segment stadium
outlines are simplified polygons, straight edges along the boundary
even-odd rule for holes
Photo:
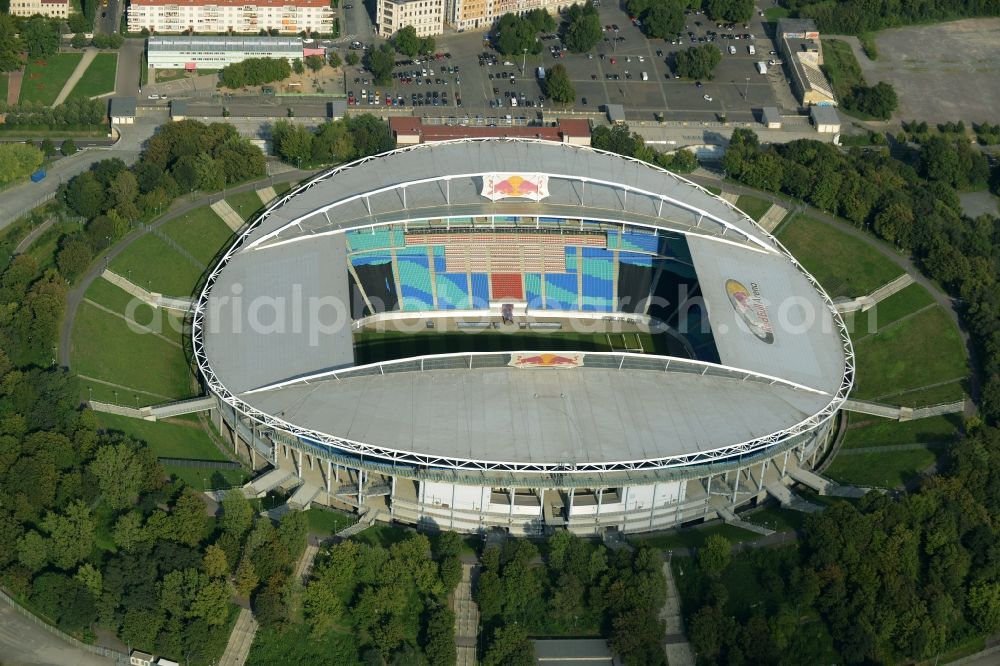
[[[211,271],[196,303],[192,331],[194,354],[206,388],[218,401],[218,424],[256,468],[273,467],[248,487],[252,495],[280,487],[290,492],[289,506],[305,508],[315,503],[356,510],[364,516],[465,532],[502,528],[519,535],[565,528],[582,535],[657,530],[720,516],[783,490],[796,476],[807,472],[830,442],[833,418],[853,386],[853,352],[845,326],[822,288],[775,239],[729,203],[681,177],[645,163],[586,147],[529,139],[464,139],[411,146],[346,164],[319,175],[276,201],[246,227]]]

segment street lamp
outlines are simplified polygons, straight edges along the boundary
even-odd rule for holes
[[[523,76],[525,72],[526,62],[526,56],[527,48],[523,48],[522,66],[521,71]]]
[[[749,104],[748,94],[749,90],[750,76],[746,77],[746,86],[745,93],[744,97],[746,102]]]

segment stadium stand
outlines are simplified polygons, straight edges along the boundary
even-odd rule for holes
[[[485,273],[471,273],[472,297],[473,307],[478,308],[483,308],[488,307],[489,301],[489,276]]]
[[[436,273],[436,291],[438,308],[443,310],[454,309],[470,309],[470,297],[468,284],[469,278],[468,273]]]
[[[403,308],[408,311],[433,309],[434,300],[430,275],[428,255],[425,247],[408,247],[399,249],[396,253]]]
[[[522,280],[522,274],[519,272],[515,273],[493,273],[491,283],[493,300],[506,300],[523,301],[524,295]]]

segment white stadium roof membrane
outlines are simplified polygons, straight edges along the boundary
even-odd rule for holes
[[[840,407],[853,381],[853,355],[847,334],[829,299],[773,238],[728,203],[684,179],[641,162],[592,149],[539,141],[506,139],[423,144],[366,159],[329,171],[281,199],[251,225],[212,273],[198,303],[195,317],[194,352],[209,385],[222,399],[254,419],[347,452],[403,463],[444,467],[530,471],[644,469],[696,464],[759,451],[820,425]],[[495,215],[543,215],[661,227],[686,234],[722,364],[633,354],[586,354],[582,368],[534,369],[507,367],[508,354],[451,355],[354,368],[349,322],[312,344],[309,331],[295,330],[293,311],[276,316],[288,324],[267,332],[233,328],[255,297],[341,300],[347,314],[347,260],[341,232],[356,228],[415,219]],[[516,171],[548,175],[549,196],[541,201],[491,201],[480,195],[483,174]],[[758,323],[763,316],[768,331],[748,327],[738,299]],[[219,305],[218,298],[237,292],[243,304]]]

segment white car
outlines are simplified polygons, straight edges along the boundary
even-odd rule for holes
[[[713,99],[710,95],[706,94],[702,96],[705,100],[710,102],[714,100]]]
[[[156,100],[160,99],[160,95],[156,94],[152,94],[148,95],[148,97],[149,100]]]

